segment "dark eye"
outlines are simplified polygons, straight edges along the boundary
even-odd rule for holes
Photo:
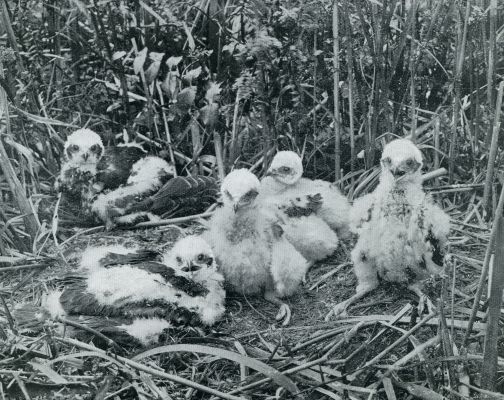
[[[242,200],[247,201],[251,201],[257,197],[258,193],[256,190],[251,190],[245,194],[242,198]]]
[[[413,167],[414,165],[414,160],[410,159],[409,158],[406,162],[406,165],[409,167]]]
[[[204,261],[205,258],[204,254],[199,254],[197,257],[197,261],[201,262]]]
[[[182,263],[182,261],[181,257],[177,256],[176,259],[177,263],[180,264]]]
[[[79,150],[79,146],[75,144],[74,144],[72,145],[71,145],[69,149],[70,149],[71,152],[77,152]]]
[[[381,160],[383,164],[389,164],[391,163],[391,159],[390,157],[386,157]]]
[[[284,166],[280,168],[280,172],[285,173],[289,173],[291,170],[291,168]]]
[[[100,147],[96,144],[95,144],[90,147],[90,151],[95,152],[95,153],[98,152],[99,148]]]

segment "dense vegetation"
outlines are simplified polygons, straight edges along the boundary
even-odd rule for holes
[[[490,221],[502,211],[499,195],[502,186],[503,140],[499,139],[504,85],[504,2],[496,0],[339,0],[336,7],[331,0],[197,0],[183,1],[161,0],[0,0],[0,134],[0,156],[2,203],[0,210],[0,254],[5,265],[18,257],[52,255],[60,237],[58,201],[52,186],[60,165],[65,137],[80,126],[98,131],[106,143],[135,141],[176,164],[180,174],[203,173],[222,177],[234,167],[244,166],[261,175],[277,149],[293,149],[303,154],[306,175],[336,181],[351,199],[373,188],[376,180],[381,145],[394,136],[407,136],[418,143],[426,158],[425,171],[447,168],[447,175],[428,184],[434,193],[445,194],[442,205],[474,232],[466,235],[480,244],[479,255],[492,246],[496,232],[489,236]]]

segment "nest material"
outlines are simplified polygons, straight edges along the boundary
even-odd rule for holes
[[[400,286],[385,283],[349,309],[350,317],[324,323],[324,317],[331,305],[348,297],[355,292],[356,280],[348,263],[351,243],[345,241],[334,256],[311,268],[308,282],[296,295],[288,299],[293,315],[291,326],[283,328],[273,324],[276,308],[259,297],[248,298],[230,293],[227,299],[227,311],[224,319],[210,330],[193,329],[174,329],[167,332],[159,346],[182,343],[200,345],[198,354],[164,347],[160,354],[143,359],[132,367],[126,360],[143,349],[123,349],[122,353],[115,347],[108,347],[107,352],[90,346],[104,342],[98,338],[91,343],[79,342],[58,332],[50,324],[36,336],[10,329],[6,311],[13,305],[8,301],[3,311],[2,368],[0,375],[4,390],[10,398],[22,398],[27,393],[40,399],[67,398],[92,398],[102,391],[108,396],[116,392],[119,399],[137,398],[141,392],[159,398],[185,399],[192,398],[211,399],[207,389],[236,398],[247,395],[252,399],[260,399],[277,394],[283,399],[366,398],[387,399],[387,391],[393,390],[398,398],[405,398],[407,394],[415,391],[426,398],[436,399],[458,389],[458,383],[469,378],[474,385],[478,383],[481,364],[481,341],[477,339],[471,342],[469,357],[446,354],[446,341],[459,345],[467,324],[474,285],[479,275],[478,264],[483,257],[488,233],[480,230],[477,234],[481,241],[469,235],[473,250],[468,250],[467,242],[462,246],[452,246],[456,269],[447,271],[445,281],[428,281],[425,285],[435,304],[445,303],[444,313],[425,320],[425,315],[416,315],[416,297]],[[144,231],[122,231],[78,236],[54,254],[64,254],[68,264],[51,262],[47,267],[4,273],[2,293],[9,294],[12,302],[29,302],[36,304],[53,279],[75,265],[83,249],[89,245],[120,243],[136,244],[156,250],[165,250],[180,236],[180,230],[168,226]],[[247,360],[255,360],[284,373],[285,380],[272,380],[265,370],[244,368]],[[242,358],[242,364],[226,358],[227,350]],[[460,293],[451,294],[452,276]],[[185,383],[175,382],[172,376],[188,379]],[[338,273],[324,279],[334,268],[339,268]],[[476,333],[481,332],[482,322],[476,322]],[[186,229],[187,233],[201,228],[195,226]],[[89,351],[85,356],[71,354]],[[411,329],[415,332],[410,336],[404,333]],[[403,337],[402,343],[390,346]],[[57,356],[62,361],[52,362]]]

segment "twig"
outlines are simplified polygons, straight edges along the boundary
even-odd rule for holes
[[[381,352],[371,360],[367,362],[362,368],[366,368],[374,364],[382,358],[387,354],[394,348],[405,341],[410,336],[420,328],[426,324],[429,320],[433,318],[436,314],[432,313],[423,318],[422,320],[398,339]]]
[[[295,367],[282,371],[280,372],[285,375],[289,375],[297,372],[311,368],[314,366],[319,365],[327,361],[330,355],[332,355],[336,349],[340,347],[345,343],[346,343],[357,333],[359,329],[370,324],[362,322],[357,324],[348,331],[344,338],[339,341],[332,349],[323,356],[317,359]],[[236,388],[227,394],[236,394],[258,387],[268,382],[272,379],[268,377],[252,383],[248,385]]]
[[[422,175],[421,180],[422,178],[422,182],[425,182],[429,180],[434,179],[447,174],[447,170],[444,168],[440,168]]]
[[[36,268],[45,268],[49,266],[47,263],[33,263],[35,264],[30,264],[14,266],[6,267],[0,267],[0,273],[10,271],[22,270]]]
[[[121,356],[115,356],[114,360],[119,366],[123,366],[123,364],[138,370],[167,380],[173,382],[216,396],[222,399],[231,400],[245,400],[241,397],[237,397],[200,384],[176,375],[166,373]],[[60,342],[71,346],[75,346],[95,353],[98,355],[106,356],[106,352],[95,347],[82,342],[75,339],[58,337],[54,337],[54,339]]]
[[[190,216],[174,218],[165,220],[155,221],[143,222],[133,226],[131,229],[140,228],[145,228],[162,226],[182,223],[191,221],[202,218],[207,218],[213,215],[213,212],[207,212],[203,213]]]
[[[313,290],[316,288],[325,281],[332,276],[336,274],[343,268],[352,264],[350,262],[346,262],[337,266],[329,271],[319,278],[308,290]]]

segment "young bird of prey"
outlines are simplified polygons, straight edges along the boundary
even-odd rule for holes
[[[290,322],[291,314],[290,307],[279,299],[291,295],[296,291],[308,268],[308,263],[302,256],[284,237],[279,219],[256,201],[259,190],[260,183],[256,176],[245,169],[237,169],[228,174],[220,186],[224,206],[216,210],[209,223],[209,228],[203,235],[212,247],[220,268],[226,279],[236,292],[246,294],[256,294],[263,293],[266,300],[280,306],[276,319],[286,325]]]
[[[355,295],[336,305],[327,317],[345,312],[348,306],[378,286],[380,279],[405,284],[420,297],[422,307],[425,299],[430,309],[433,305],[423,294],[420,288],[423,281],[433,275],[441,274],[443,266],[443,250],[446,244],[450,226],[449,216],[440,208],[423,192],[421,179],[422,155],[420,151],[410,140],[398,139],[387,144],[382,152],[380,182],[374,192],[357,199],[351,211],[351,221],[350,228],[360,236],[351,255],[358,282]]]
[[[132,144],[104,147],[100,135],[89,129],[79,129],[68,136],[64,149],[64,161],[59,175],[55,184],[57,190],[66,196],[69,201],[88,213],[93,212],[103,221],[107,221],[107,211],[108,203],[114,198],[127,196],[130,201],[136,196],[145,197],[160,187],[174,174],[174,167],[158,157],[146,156],[146,152],[138,145]],[[107,193],[108,197],[101,199],[93,210],[93,204],[98,196]]]
[[[337,249],[339,242],[338,233],[345,235],[348,230],[348,217],[349,207],[346,199],[336,187],[331,187],[329,183],[321,180],[313,180],[302,178],[303,169],[300,157],[292,151],[281,151],[276,154],[266,176],[261,183],[259,201],[266,207],[272,207],[280,212],[280,217],[284,223],[283,227],[285,236],[294,247],[309,261],[310,265],[332,254]]]
[[[134,144],[104,147],[100,138],[96,133],[88,129],[80,129],[69,136],[65,145],[65,161],[56,184],[57,189],[63,193],[86,214],[98,217],[110,229],[117,225],[131,225],[146,219],[154,220],[167,214],[180,216],[205,211],[216,199],[219,190],[214,179],[209,177],[176,177],[175,167],[159,157],[146,155],[145,151],[139,146]]]
[[[133,165],[147,153],[138,145],[112,146],[105,148],[99,135],[92,130],[83,128],[76,131],[69,135],[64,146],[64,161],[55,185],[57,190],[67,194],[78,202],[91,196],[95,193],[116,188],[122,184],[126,183]]]
[[[304,207],[304,211],[305,215],[314,214],[320,218],[333,230],[337,233],[339,237],[344,237],[348,232],[348,225],[349,221],[348,217],[350,208],[348,201],[341,193],[337,187],[326,181],[303,178],[303,168],[301,159],[297,154],[292,151],[280,151],[274,157],[265,177],[261,181],[261,197],[270,197],[274,196],[279,204],[287,204],[305,196],[316,196],[321,205],[312,210],[308,207]]]
[[[139,249],[130,249],[120,246],[112,246],[88,248],[83,257],[80,270],[65,277],[61,280],[63,287],[48,294],[43,304],[43,309],[53,319],[60,317],[74,321],[106,334],[123,336],[128,335],[142,344],[159,336],[166,327],[181,325],[214,325],[224,313],[225,292],[223,286],[224,277],[218,272],[213,253],[209,245],[199,236],[188,236],[176,242],[173,248],[164,255],[161,262],[155,261],[156,253]]]

